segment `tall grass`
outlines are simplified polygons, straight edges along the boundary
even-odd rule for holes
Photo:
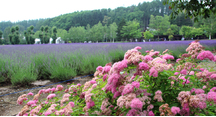
[[[11,50],[6,53],[1,54],[1,50],[0,52],[0,83],[10,82],[13,85],[19,85],[19,84],[23,85],[28,84],[36,80],[43,80],[47,79],[52,80],[65,80],[70,79],[78,75],[82,75],[93,74],[98,66],[103,66],[107,63],[111,62],[113,63],[123,59],[126,51],[133,48],[137,46],[142,46],[142,53],[148,50],[154,49],[154,50],[162,52],[166,49],[170,49],[176,60],[180,54],[185,53],[185,50],[188,46],[188,44],[179,46],[179,43],[174,43],[170,44],[164,43],[132,43],[117,44],[85,44],[81,45],[77,44],[72,45],[51,45],[27,46],[18,47],[14,46],[4,46]],[[30,52],[22,51],[26,48],[32,48],[30,47],[37,49],[37,48],[41,49],[40,52],[37,52],[33,49],[31,49],[35,51]],[[63,49],[60,51],[54,51],[50,50],[45,52],[42,51],[42,47],[48,47],[45,49],[51,49],[56,48],[56,50]],[[206,45],[207,50],[211,50],[216,49],[216,46],[210,46]],[[4,49],[6,48],[0,47],[0,50]],[[71,47],[75,47],[72,50]]]

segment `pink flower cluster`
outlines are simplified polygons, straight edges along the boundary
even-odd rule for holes
[[[157,100],[159,102],[163,102],[162,94],[163,93],[159,90],[155,92],[154,100]]]
[[[198,54],[197,59],[204,60],[204,59],[208,59],[212,61],[214,61],[214,54],[213,56],[212,52],[208,51],[202,51],[202,52]]]
[[[23,103],[23,101],[28,100],[28,99],[26,94],[22,94],[24,95],[19,96],[17,100],[17,104],[22,105]]]

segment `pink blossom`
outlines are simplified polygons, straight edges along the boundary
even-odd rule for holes
[[[204,85],[202,89],[206,89],[207,87]]]
[[[86,105],[88,107],[86,108],[90,108],[89,109],[94,106],[95,106],[94,100],[93,102],[92,99],[89,103],[88,101]]]
[[[214,88],[210,89],[210,92],[216,92],[216,87],[212,87]]]
[[[216,54],[214,57],[214,62],[216,62]]]
[[[178,75],[179,73],[180,72],[175,72],[174,75]]]
[[[48,111],[47,113],[46,111],[44,115],[47,116],[51,114],[52,113]]]
[[[90,82],[91,84],[95,84],[97,82],[95,80],[91,80]]]
[[[164,54],[162,58],[167,60],[170,59],[174,59],[174,56],[167,54],[165,54],[165,56]]]
[[[79,83],[76,85],[80,87],[82,85]]]
[[[133,92],[134,88],[135,87],[131,84],[127,84],[124,88],[122,94],[122,95],[127,94]]]
[[[208,101],[214,101],[216,104],[216,92],[208,92],[207,97]]]
[[[147,63],[143,62],[142,62],[140,63],[139,64],[139,69],[145,70],[145,71],[149,69],[149,67]]]
[[[61,85],[57,85],[56,90],[58,91],[62,91],[64,87]]]
[[[51,89],[49,88],[44,91],[46,93],[50,93]]]
[[[188,74],[190,75],[194,75],[194,71],[192,71]]]
[[[137,112],[137,110],[135,109],[131,109],[131,111],[130,109],[126,115],[127,116],[134,116],[138,115]]]
[[[175,115],[180,112],[180,108],[178,107],[172,107],[171,110],[171,112]]]
[[[211,51],[202,51],[202,52],[198,54],[197,59],[204,60],[204,59],[208,59],[214,61],[214,56]]]
[[[70,106],[73,107],[74,107],[74,102],[69,102]]]
[[[111,67],[112,66],[105,66],[103,69],[104,72],[108,73],[110,71]]]
[[[153,59],[150,55],[146,55],[145,57],[144,55],[144,60],[147,62],[153,60]]]
[[[149,71],[150,71],[149,76],[158,77],[158,71],[154,69],[156,68],[152,67]]]
[[[48,100],[56,96],[56,94],[49,94],[47,97]]]
[[[21,105],[23,102],[24,101],[29,99],[25,97],[28,97],[26,96],[28,95],[24,94],[20,96],[19,96],[17,100],[17,104]]]
[[[136,87],[138,89],[140,85],[140,83],[135,81],[133,83],[132,81],[132,86]]]
[[[103,69],[103,67],[101,66],[99,66],[95,69],[98,71],[102,71]]]
[[[34,93],[30,92],[26,95],[33,96],[33,94]]]
[[[189,116],[190,114],[190,109],[188,103],[185,103],[183,107],[180,111],[180,113],[179,111],[180,115],[184,116],[182,115],[186,116]]]
[[[44,94],[45,93],[45,89],[41,89],[39,92],[39,94],[43,94],[42,93]]]
[[[149,53],[149,50],[146,50],[148,51],[144,51],[147,53]]]
[[[114,97],[114,99],[121,95],[121,92],[117,91],[114,93],[113,99]]]
[[[163,93],[159,90],[155,92],[155,95],[161,95]]]
[[[184,75],[187,75],[187,70],[185,69],[183,69],[180,73]]]
[[[182,59],[177,59],[176,62],[178,62]]]
[[[196,89],[195,92],[195,94],[204,94],[206,92],[202,89]]]
[[[137,46],[133,49],[141,50],[142,48],[139,46]]]
[[[93,84],[92,88],[94,88],[92,89],[96,88],[97,84]]]
[[[199,101],[198,107],[201,109],[205,109],[207,107],[206,102],[201,101],[200,103]]]
[[[36,101],[32,101],[32,100],[28,102],[27,105],[30,106],[36,103]]]
[[[209,77],[212,79],[216,80],[216,74],[213,74]]]
[[[190,92],[192,93],[196,91],[195,87],[194,89],[193,87]]]
[[[105,81],[106,80],[108,75],[106,73],[103,77],[103,81]]]
[[[137,98],[134,98],[131,102],[130,107],[133,108],[142,110],[143,103]]]
[[[152,112],[154,111],[150,111],[148,114],[148,116],[154,116],[156,115]]]
[[[56,89],[54,86],[51,90],[52,92],[53,93],[54,93]]]

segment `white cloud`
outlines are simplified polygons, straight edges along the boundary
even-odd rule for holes
[[[46,18],[58,16],[62,14],[74,12],[75,11],[100,9],[105,8],[109,8],[113,9],[122,6],[126,7],[129,6],[134,5],[138,5],[138,3],[142,3],[145,1],[153,1],[151,0],[75,0],[47,0],[35,0],[33,3],[33,0],[3,0],[5,1],[1,1],[0,12],[1,10],[0,18],[0,22],[3,21],[9,21],[9,20],[13,22],[18,21],[33,19]]]

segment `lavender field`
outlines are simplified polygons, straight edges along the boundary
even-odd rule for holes
[[[70,79],[78,75],[90,74],[94,73],[97,66],[103,66],[109,62],[115,62],[122,59],[125,52],[128,50],[138,46],[142,47],[141,53],[152,49],[160,51],[164,51],[166,49],[170,49],[172,52],[175,58],[177,58],[179,54],[184,53],[188,45],[191,41],[167,41],[163,42],[156,42],[120,43],[83,43],[47,45],[44,44],[40,45],[4,45],[0,46],[0,83],[9,82],[14,85],[19,84],[27,84],[36,80],[40,79],[44,79],[63,80]],[[203,40],[199,42],[208,49],[212,50],[216,48],[216,40]]]

